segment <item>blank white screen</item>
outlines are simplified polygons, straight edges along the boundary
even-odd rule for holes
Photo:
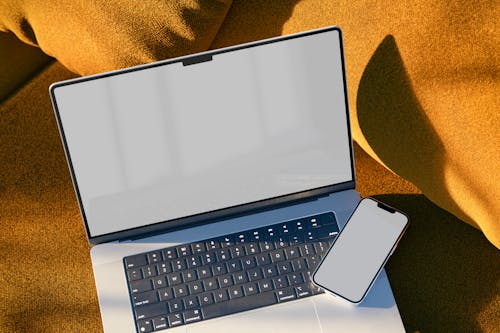
[[[407,223],[406,216],[398,212],[390,213],[378,207],[376,201],[369,199],[363,199],[353,215],[347,223],[318,269],[314,276],[314,281],[325,288],[351,301],[356,302],[360,301],[383,264]]]
[[[212,61],[186,66],[180,62],[57,87],[54,93],[91,237],[298,192],[352,180],[349,140],[345,105],[339,34],[336,30],[215,55]]]

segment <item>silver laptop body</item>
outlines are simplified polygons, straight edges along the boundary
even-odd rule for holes
[[[104,332],[137,332],[123,257],[135,254],[206,239],[326,212],[334,212],[340,230],[360,200],[355,188],[354,164],[350,131],[341,31],[336,26],[245,44],[103,74],[54,83],[49,89],[89,242]],[[386,275],[383,271],[364,302],[355,307],[326,293],[167,329],[165,332],[398,332],[405,331]]]

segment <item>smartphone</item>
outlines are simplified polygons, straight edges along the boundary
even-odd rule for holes
[[[403,213],[372,198],[366,198],[361,200],[345,226],[321,261],[312,275],[312,282],[318,286],[335,295],[339,296],[352,303],[357,303],[361,302],[400,240],[408,225],[408,217]]]

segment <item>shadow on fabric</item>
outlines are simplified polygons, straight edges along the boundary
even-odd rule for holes
[[[482,332],[481,326],[486,327],[494,323],[495,318],[487,315],[498,310],[495,305],[498,301],[498,281],[500,274],[500,254],[481,232],[465,224],[451,214],[439,208],[422,195],[391,194],[373,196],[379,200],[400,209],[409,215],[410,219],[409,227],[393,256],[389,260],[386,269],[401,316],[407,332]],[[492,322],[481,325],[481,321]]]
[[[274,37],[282,35],[283,27],[286,22],[291,16],[294,8],[298,0],[271,1],[265,0],[259,0],[255,1],[240,1],[237,6],[232,5],[215,39],[212,43],[210,48],[213,49]]]

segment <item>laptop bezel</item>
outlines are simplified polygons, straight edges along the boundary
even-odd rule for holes
[[[336,192],[355,188],[355,172],[353,146],[350,124],[343,41],[342,30],[336,26],[324,28],[242,44],[181,57],[99,74],[54,83],[49,88],[50,95],[65,154],[84,225],[88,241],[92,245],[115,241],[138,238],[161,232],[169,231],[201,224],[211,223],[216,220],[232,218],[236,216],[270,209],[274,207],[294,203],[305,200],[310,200]],[[91,235],[72,162],[55,96],[55,90],[60,87],[103,78],[181,62],[186,66],[205,61],[210,61],[214,55],[235,51],[296,38],[301,38],[330,31],[337,31],[339,35],[340,54],[341,62],[348,136],[350,153],[352,180],[336,184],[257,201],[174,219],[162,221],[125,230],[95,236]]]

